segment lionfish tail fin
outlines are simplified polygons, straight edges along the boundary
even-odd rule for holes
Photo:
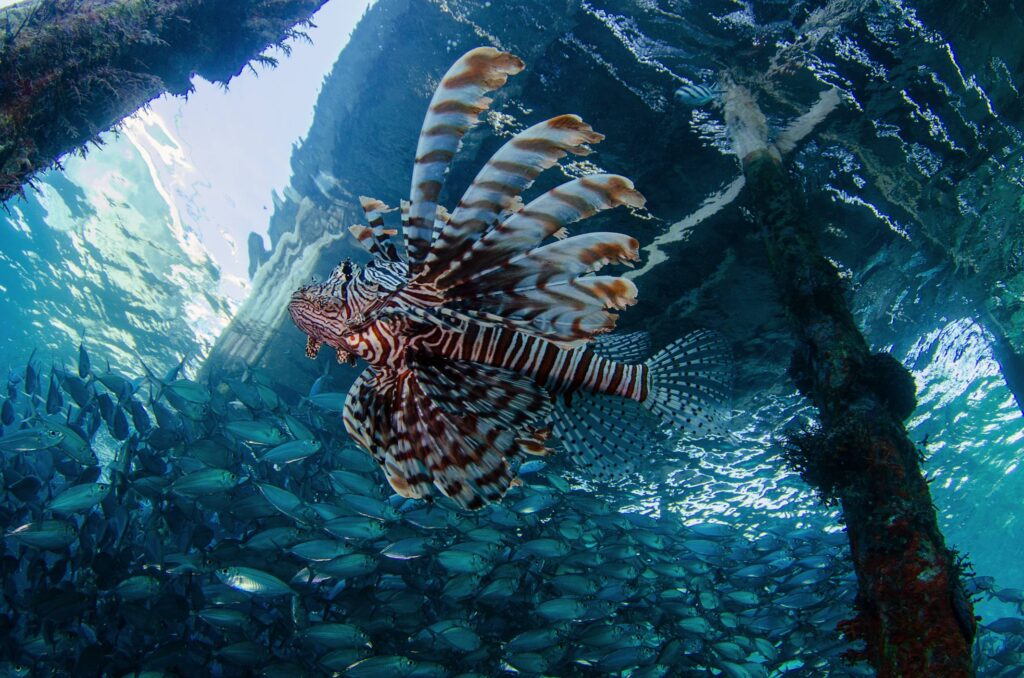
[[[707,330],[697,330],[673,342],[646,363],[649,370],[649,393],[643,404],[665,420],[691,434],[728,436],[727,421],[731,400],[733,369],[731,353],[726,343],[718,333]]]
[[[419,274],[430,249],[437,212],[437,201],[449,166],[463,136],[493,100],[483,95],[504,85],[509,75],[518,74],[525,66],[517,56],[489,47],[481,47],[469,51],[455,62],[442,79],[433,95],[420,133],[412,179],[409,215],[405,229],[406,249],[411,275]]]

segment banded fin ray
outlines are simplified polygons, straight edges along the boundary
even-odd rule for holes
[[[639,470],[638,462],[663,445],[656,418],[639,403],[632,400],[577,391],[569,400],[559,400],[552,415],[552,431],[560,446],[582,472],[600,481],[618,481]]]
[[[445,306],[431,311],[452,319],[488,326],[498,326],[532,335],[554,343],[562,348],[576,348],[584,345],[597,335],[613,331],[618,316],[605,309],[622,310],[636,302],[637,289],[631,281],[622,277],[589,275],[539,287],[510,293],[500,290],[477,296],[454,307]]]
[[[587,155],[592,151],[587,144],[597,143],[605,137],[596,132],[578,116],[569,114],[558,116],[537,124],[517,134],[500,148],[479,172],[431,247],[424,278],[430,280],[460,265],[459,261],[478,237],[496,224],[503,213],[517,211],[519,195],[531,186],[540,173],[551,167],[568,154]]]
[[[389,236],[396,235],[397,231],[384,228],[384,214],[393,210],[380,200],[360,195],[359,200],[369,226],[355,225],[349,227],[349,231],[361,246],[372,255],[386,256],[386,242]]]
[[[414,276],[420,272],[430,249],[437,212],[437,202],[447,170],[463,136],[493,100],[483,95],[504,85],[508,76],[519,73],[525,66],[518,57],[490,47],[481,47],[469,51],[457,60],[447,72],[434,92],[420,133],[412,177],[408,221],[404,228],[410,276]]]
[[[611,333],[597,336],[590,345],[591,349],[601,357],[626,364],[640,364],[650,357],[652,349],[650,334],[644,330],[625,333]]]
[[[597,232],[576,236],[548,244],[512,258],[500,266],[488,270],[445,292],[446,298],[454,300],[499,291],[513,294],[547,287],[598,270],[606,265],[620,263],[628,264],[639,259],[639,242],[634,238],[625,234],[610,232]]]
[[[632,237],[617,233],[589,233],[548,244],[512,258],[499,267],[492,268],[445,292],[445,311],[469,321],[489,325],[498,325],[533,335],[566,347],[580,346],[595,336],[613,330],[616,317],[605,309],[623,309],[635,302],[636,287],[623,277],[587,275],[610,263],[628,263],[637,259],[639,243]]]
[[[393,370],[382,370],[377,373],[367,367],[350,389],[343,414],[343,421],[350,435],[370,452],[384,472],[387,480],[397,494],[407,498],[422,498],[431,496],[431,476],[420,458],[410,453],[407,439],[402,434],[396,406],[400,398],[399,383]]]
[[[545,238],[559,234],[568,225],[592,216],[600,211],[622,205],[642,207],[646,202],[629,179],[618,175],[598,174],[575,179],[552,189],[529,203],[521,210],[511,215],[476,242],[460,263],[438,278],[437,284],[442,290],[452,287],[473,276],[503,263],[515,255],[528,251],[541,243]]]
[[[718,333],[708,330],[696,330],[673,342],[647,362],[650,372],[650,397],[643,403],[653,411],[687,432],[698,434],[728,435],[725,420],[730,407],[733,376],[733,362],[728,345]]]
[[[474,509],[502,498],[515,476],[507,460],[523,454],[546,454],[541,428],[552,407],[550,397],[543,388],[518,373],[482,364],[420,357],[410,361],[408,368],[364,372],[351,389],[343,418],[352,437],[372,451],[393,489],[404,497],[425,498],[433,496],[435,487],[461,506]]]

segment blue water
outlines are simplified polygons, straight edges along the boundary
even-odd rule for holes
[[[508,506],[543,506],[422,522],[421,507],[395,500],[373,468],[353,468],[372,483],[367,495],[421,519],[388,520],[384,540],[354,539],[355,550],[375,557],[374,570],[312,590],[301,588],[299,613],[277,599],[233,599],[206,568],[184,576],[156,555],[215,553],[219,564],[259,565],[288,580],[304,563],[278,547],[233,558],[238,543],[271,526],[293,524],[279,515],[240,518],[222,503],[130,495],[121,510],[107,503],[73,518],[80,532],[103,534],[99,523],[125,521],[146,546],[124,558],[118,578],[91,589],[93,613],[44,625],[30,615],[15,621],[10,600],[1,610],[24,647],[3,657],[35,674],[178,669],[239,676],[261,668],[323,674],[328,647],[301,639],[304,627],[326,621],[353,623],[373,638],[373,648],[337,660],[400,655],[417,664],[383,663],[379,675],[511,674],[544,675],[865,675],[870,669],[841,661],[846,647],[835,624],[850,617],[856,589],[838,511],[826,508],[782,459],[782,436],[815,416],[785,375],[788,334],[754,264],[741,261],[660,305],[630,310],[658,323],[718,328],[734,345],[739,376],[729,443],[686,439],[628,484],[605,488],[554,460],[509,495]],[[709,231],[745,222],[729,188],[740,174],[717,106],[685,107],[672,102],[675,87],[733,77],[755,92],[774,130],[782,129],[829,87],[838,87],[843,105],[788,156],[819,226],[823,250],[850,283],[852,309],[873,350],[890,350],[916,377],[919,403],[906,428],[927,454],[924,466],[946,543],[968,557],[976,576],[995,578],[974,601],[981,623],[976,659],[980,675],[1018,675],[1020,635],[984,631],[985,624],[1022,613],[1009,590],[1024,589],[1024,480],[1020,466],[1024,418],[1002,378],[981,306],[1017,309],[1022,295],[1024,168],[1018,43],[975,21],[949,22],[938,3],[692,3],[669,0],[569,2],[568,21],[536,67],[540,84],[500,101],[494,130],[543,119],[531,106],[561,112],[562,99],[544,88],[577,70],[615,86],[611,104],[602,90],[571,94],[574,112],[611,121],[641,109],[664,123],[639,155],[660,169],[679,154],[663,193],[652,203],[643,246],[660,236],[658,262],[635,279],[641,291],[673,287],[674,269],[707,254]],[[335,469],[345,467],[346,438],[335,415],[291,401],[293,390],[306,394],[327,358],[301,373],[286,356],[264,351],[243,382],[277,391],[288,406],[238,404],[243,389],[202,368],[222,332],[268,310],[259,305],[309,261],[285,256],[314,242],[271,233],[271,218],[287,222],[314,174],[309,166],[253,156],[225,141],[203,124],[253,105],[227,103],[215,116],[176,101],[142,114],[84,157],[70,156],[0,214],[0,342],[8,371],[21,376],[32,352],[45,388],[52,364],[74,371],[82,342],[97,373],[108,369],[141,380],[144,364],[162,374],[186,357],[184,374],[207,385],[223,409],[189,424],[149,468],[137,460],[133,478],[173,478],[204,467],[185,452],[228,419],[299,417],[317,432]],[[253,476],[232,497],[256,497],[252,482],[279,484],[311,505],[356,492],[310,478],[301,465],[325,474],[332,464],[316,460],[255,471],[242,443],[230,453],[236,470]],[[565,571],[558,561],[608,543],[635,551],[580,568],[603,587],[585,596],[587,609],[564,618],[537,616],[538,605],[563,596],[546,582]],[[509,27],[476,6],[423,2],[423,16],[441,16],[472,36],[529,44],[539,20]],[[430,560],[478,527],[497,531],[500,549],[480,581]],[[78,541],[66,558],[5,539],[5,555],[54,568],[47,590],[75,590],[75,568],[98,567]],[[124,649],[101,620],[117,606],[114,586],[130,575],[156,577],[162,591],[123,605]],[[253,209],[234,210],[232,165],[269,162],[266,196],[237,198]],[[618,656],[581,640],[603,623],[646,638]],[[244,233],[255,231],[280,253],[253,280],[246,279]],[[195,620],[193,605],[241,610],[250,619],[244,630],[214,630]],[[125,447],[102,426],[93,442],[105,479],[115,477]],[[426,626],[454,618],[482,640],[475,650],[450,647]],[[385,543],[430,536],[431,549],[409,561],[380,556]],[[556,627],[559,637],[538,651],[516,651],[506,644],[519,633]],[[451,59],[473,44],[418,33],[415,44]],[[522,542],[550,537],[568,545],[571,556],[520,553]],[[2,501],[5,521],[40,516],[8,489]],[[8,588],[42,587],[23,566],[4,564]],[[413,148],[382,159],[382,171],[406,179]],[[174,661],[154,661],[150,649],[191,639],[200,650],[168,649]],[[222,650],[245,641],[269,653],[250,661]],[[343,36],[315,34],[315,49],[336,56]],[[396,117],[419,121],[428,86]],[[355,373],[331,366],[328,389],[342,389]],[[325,97],[316,106],[329,125],[342,102]],[[51,466],[48,484],[61,489],[77,477]],[[593,167],[620,172],[619,157],[596,154]],[[826,575],[781,561],[820,558]],[[658,146],[662,134],[686,140],[685,152]],[[48,637],[54,630],[87,636],[100,637],[93,643]],[[769,575],[739,578],[744,567],[770,565]],[[1020,312],[1003,331],[1024,338]],[[707,621],[686,631],[670,614]],[[165,610],[167,627],[155,627],[143,618]],[[1008,26],[1020,26],[1019,11],[1007,4],[1005,11]],[[263,95],[272,102],[282,85],[268,79]],[[288,127],[299,150],[306,122]],[[508,579],[508,598],[485,587]],[[204,542],[191,532],[202,523],[214,534]],[[117,548],[97,537],[95,549],[116,555]],[[753,592],[755,605],[728,598]],[[737,244],[730,262],[753,248]],[[378,0],[378,12],[402,4]],[[336,176],[343,188],[360,177]],[[609,580],[631,591],[607,591]],[[523,2],[524,18],[539,10]]]

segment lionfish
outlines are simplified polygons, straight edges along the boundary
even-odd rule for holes
[[[375,458],[393,489],[403,497],[433,499],[434,487],[461,506],[473,510],[500,499],[512,484],[521,455],[546,455],[552,434],[561,448],[598,475],[618,475],[649,450],[658,419],[696,431],[714,428],[726,391],[726,349],[715,335],[701,330],[677,341],[644,363],[649,342],[646,333],[611,334],[619,311],[635,303],[637,287],[627,278],[595,274],[606,265],[638,261],[638,240],[625,234],[605,232],[568,236],[567,225],[619,205],[641,208],[646,202],[627,177],[597,173],[566,182],[524,205],[520,196],[540,174],[570,153],[584,156],[603,137],[575,115],[556,116],[516,134],[485,164],[451,213],[437,203],[448,169],[464,135],[493,100],[485,96],[525,67],[518,57],[486,46],[466,52],[448,71],[433,94],[418,140],[410,200],[400,205],[404,248],[389,240],[398,230],[385,228],[386,205],[377,199],[360,198],[369,225],[348,229],[373,258],[363,268],[345,260],[326,281],[303,286],[294,293],[287,308],[295,324],[307,335],[307,355],[314,359],[323,343],[336,349],[339,362],[354,363],[357,356],[369,363],[349,391],[342,417],[349,434]]]

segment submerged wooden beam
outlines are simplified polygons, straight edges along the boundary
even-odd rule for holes
[[[824,500],[841,506],[858,581],[857,616],[843,626],[848,639],[866,643],[859,656],[871,662],[879,676],[972,676],[971,647],[976,628],[972,608],[960,581],[960,563],[944,543],[927,483],[922,472],[920,455],[902,424],[916,406],[913,376],[890,354],[872,353],[852,317],[837,270],[819,251],[795,182],[788,176],[777,149],[755,143],[740,148],[747,183],[746,198],[761,227],[780,297],[792,320],[798,343],[789,372],[802,392],[820,412],[820,427],[793,438],[787,454],[804,478],[819,490]],[[751,132],[750,121],[734,120],[744,134]]]
[[[98,140],[98,135],[164,92],[184,95],[192,90],[191,79],[194,73],[214,82],[226,83],[253,60],[270,65],[275,60],[260,53],[296,34],[296,25],[306,21],[327,0],[163,0],[157,3],[134,0],[48,0],[24,2],[0,12],[0,203],[21,192],[35,174],[56,164],[62,156]]]

